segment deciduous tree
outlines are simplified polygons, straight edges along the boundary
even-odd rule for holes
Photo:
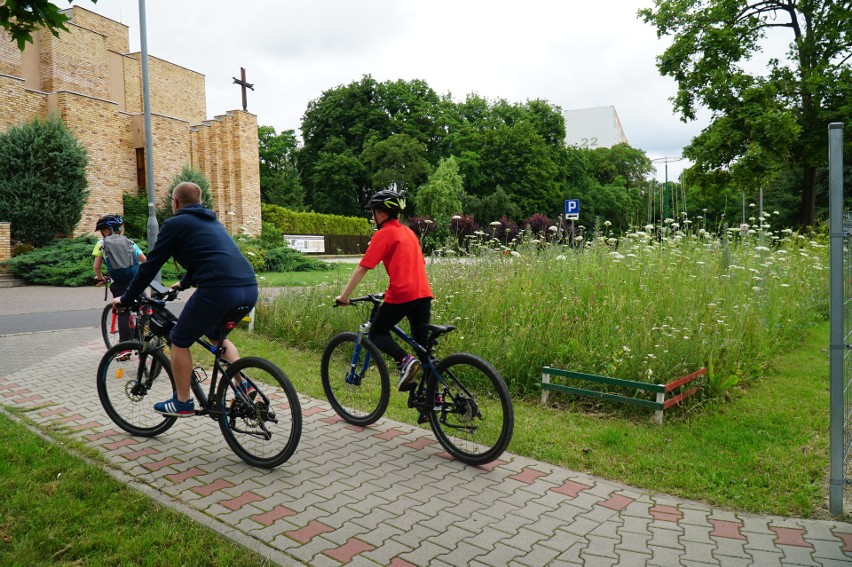
[[[673,99],[674,107],[684,120],[694,120],[700,106],[712,111],[712,122],[683,152],[695,162],[694,169],[701,174],[725,169],[735,182],[771,183],[777,173],[793,165],[801,170],[799,221],[806,226],[815,221],[815,193],[817,170],[826,160],[826,127],[829,122],[849,120],[848,96],[852,79],[849,63],[852,43],[852,1],[844,0],[654,0],[655,7],[639,11],[640,18],[656,27],[658,36],[672,36],[672,44],[657,58],[660,73],[676,80],[679,88]],[[788,53],[769,53],[769,62],[758,70],[750,70],[746,63],[766,47],[769,30],[786,32],[789,42]]]
[[[59,36],[59,30],[68,31],[64,24],[70,19],[48,0],[4,0],[0,5],[0,27],[8,30],[22,52],[27,41],[32,43],[32,33],[42,25],[55,36]],[[91,0],[94,4],[98,0]],[[74,0],[69,0],[70,5]]]

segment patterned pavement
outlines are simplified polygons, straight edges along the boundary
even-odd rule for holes
[[[95,391],[95,370],[105,349],[95,328],[0,336],[0,405],[28,410],[27,415],[42,426],[63,426],[85,444],[98,449],[118,471],[113,474],[159,500],[283,565],[502,566],[582,565],[689,566],[852,565],[852,523],[742,514],[627,486],[511,454],[487,467],[468,467],[448,457],[429,431],[385,419],[366,429],[342,423],[325,401],[301,397],[304,425],[300,446],[290,461],[272,471],[249,468],[230,451],[214,422],[201,418],[179,420],[173,428],[155,439],[135,438],[116,428],[105,415]]]

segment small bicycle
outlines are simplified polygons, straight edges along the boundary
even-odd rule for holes
[[[115,308],[111,302],[104,307],[101,315],[100,326],[103,340],[108,349],[119,342],[118,314],[121,310],[125,310],[129,311],[129,315],[128,322],[130,330],[130,336],[129,340],[142,340],[146,333],[145,328],[150,317],[150,313],[145,313],[141,304],[137,302],[127,307]],[[108,291],[112,281],[110,277],[106,276],[97,286],[104,285],[105,301],[108,301]]]
[[[208,375],[200,365],[192,370],[191,386],[196,402],[196,415],[205,415],[217,421],[228,446],[249,465],[265,468],[273,468],[287,461],[296,449],[301,436],[302,415],[296,390],[282,370],[271,362],[260,357],[244,357],[231,364],[225,358],[224,335],[218,347],[202,337],[195,341],[215,356],[207,393],[202,386]],[[121,428],[134,435],[152,437],[167,431],[178,418],[157,413],[153,409],[154,403],[171,397],[176,389],[169,358],[163,352],[165,344],[150,339],[156,337],[168,344],[170,332],[177,319],[164,304],[176,298],[177,290],[167,291],[162,287],[158,297],[141,297],[138,302],[143,310],[151,310],[144,341],[125,341],[112,346],[101,360],[97,375],[97,389],[100,400],[107,414]],[[223,321],[226,336],[251,309],[243,306],[227,314]]]
[[[422,364],[418,382],[408,393],[408,406],[419,411],[418,423],[429,422],[438,441],[452,456],[467,464],[479,465],[491,462],[502,454],[511,440],[514,424],[513,406],[505,381],[493,366],[478,356],[468,353],[455,353],[438,360],[433,353],[438,338],[454,330],[453,326],[429,325],[426,344],[420,345],[397,325],[392,328],[393,333],[413,347]],[[346,332],[334,336],[325,347],[321,361],[321,379],[326,396],[337,414],[349,423],[362,426],[374,423],[383,415],[389,403],[390,385],[388,368],[380,350],[366,337],[385,294],[373,294],[350,299],[351,304],[365,303],[373,304],[367,321],[360,326],[358,333]]]

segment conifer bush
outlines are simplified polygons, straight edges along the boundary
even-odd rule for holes
[[[79,222],[88,196],[86,169],[88,161],[86,149],[66,127],[60,118],[51,116],[46,121],[38,118],[0,133],[0,220],[11,222],[11,237],[36,246],[43,246],[54,240],[57,234],[71,234]]]

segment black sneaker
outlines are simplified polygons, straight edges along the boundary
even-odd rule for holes
[[[400,376],[398,384],[398,389],[400,392],[411,390],[414,384],[414,380],[417,373],[421,367],[420,361],[415,357],[411,355],[407,355],[400,365]]]

